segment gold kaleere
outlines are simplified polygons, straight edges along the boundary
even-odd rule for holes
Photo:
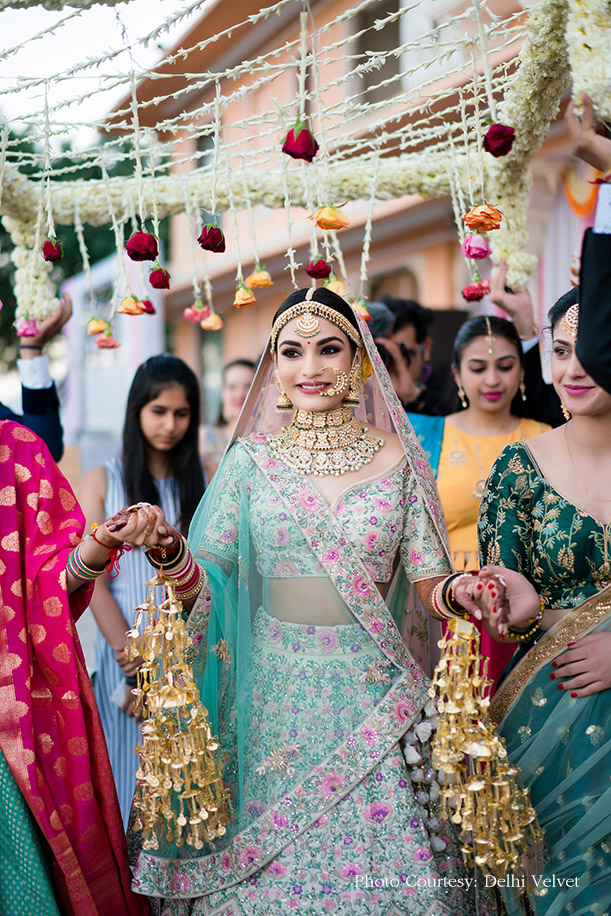
[[[529,791],[518,784],[518,769],[509,763],[504,740],[496,734],[488,716],[489,698],[483,694],[492,681],[487,678],[487,658],[483,663],[479,648],[480,637],[477,628],[467,620],[450,619],[445,635],[438,645],[443,650],[428,693],[436,698],[439,716],[437,729],[432,742],[432,765],[446,776],[441,791],[443,815],[461,827],[462,852],[468,864],[474,864],[498,878],[505,877],[511,870],[524,877],[523,858],[529,848],[542,844],[543,832],[536,821],[536,813],[530,802]]]
[[[133,828],[143,832],[143,849],[159,849],[159,832],[164,830],[166,840],[180,846],[186,844],[198,849],[224,835],[232,814],[228,791],[224,786],[217,754],[219,744],[211,732],[207,711],[202,703],[185,656],[190,641],[172,580],[160,574],[147,583],[151,590],[145,603],[136,608],[134,625],[128,633],[131,659],[139,655],[145,660],[138,673],[135,702],[143,708],[144,720],[141,725],[142,743],[135,748],[140,760],[134,805],[138,812]],[[158,607],[155,602],[155,588],[159,586],[165,589],[166,598]],[[142,625],[143,629],[142,645],[135,644]]]

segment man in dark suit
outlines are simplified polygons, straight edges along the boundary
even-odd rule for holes
[[[576,115],[573,104],[567,112],[567,123],[573,144],[574,154],[600,171],[604,178],[600,185],[594,228],[586,232],[581,255],[579,324],[576,350],[578,358],[586,371],[596,383],[611,394],[611,182],[611,138],[597,126],[593,104],[587,95],[582,94],[583,109],[580,116]]]
[[[9,408],[0,402],[0,420],[11,420],[29,428],[45,441],[54,460],[59,461],[63,454],[63,433],[59,412],[59,402],[56,389],[49,373],[48,357],[42,354],[42,350],[46,343],[59,333],[72,314],[72,307],[69,297],[65,296],[61,301],[54,315],[39,323],[39,333],[34,337],[19,337],[19,358],[17,362],[22,388],[22,414],[16,414]]]

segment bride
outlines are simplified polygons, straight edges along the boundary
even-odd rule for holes
[[[235,816],[218,847],[198,850],[159,838],[159,849],[140,852],[134,889],[155,899],[163,916],[206,914],[265,916],[279,907],[301,915],[340,914],[474,914],[472,885],[451,830],[430,809],[439,787],[426,754],[434,713],[423,668],[429,668],[433,620],[476,610],[477,578],[452,574],[444,522],[430,468],[394,392],[366,326],[343,299],[323,288],[293,292],[275,315],[269,342],[229,448],[193,520],[189,536],[190,553],[176,540],[177,561],[164,557],[164,573],[179,576],[196,650],[192,669],[226,761],[223,780],[230,789]],[[413,610],[412,590],[432,619]],[[276,408],[293,419],[279,428]],[[150,550],[151,563],[162,564],[160,551]]]

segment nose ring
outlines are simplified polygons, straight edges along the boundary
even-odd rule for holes
[[[332,397],[342,392],[348,386],[348,376],[343,370],[337,367],[332,367],[336,377],[336,381],[334,387],[321,394],[324,396]]]

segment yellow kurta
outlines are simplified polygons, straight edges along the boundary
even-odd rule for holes
[[[545,424],[529,419],[521,419],[516,429],[509,433],[491,436],[474,436],[458,430],[446,419],[437,478],[437,483],[447,523],[452,554],[457,570],[474,570],[479,568],[478,553],[477,522],[480,502],[486,480],[494,462],[506,445],[531,438],[549,429]]]

